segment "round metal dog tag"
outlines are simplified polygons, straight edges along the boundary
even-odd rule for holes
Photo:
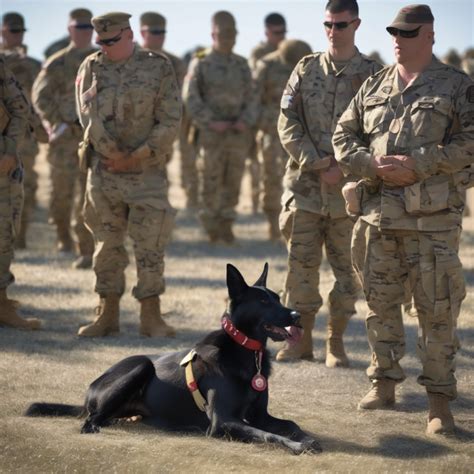
[[[260,374],[256,374],[252,379],[251,384],[253,389],[260,392],[266,390],[267,386],[267,382],[265,377]]]
[[[393,119],[389,127],[389,131],[394,134],[396,134],[400,131],[401,127],[401,124],[399,119]]]

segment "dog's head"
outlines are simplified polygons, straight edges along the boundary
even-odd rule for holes
[[[231,264],[227,264],[227,284],[230,301],[230,314],[233,324],[249,338],[256,339],[264,343],[268,337],[275,341],[289,340],[300,336],[300,316],[297,312],[282,305],[279,296],[274,292],[266,287],[266,282],[268,270],[268,265],[266,262],[262,273],[253,286],[248,286],[239,270]]]

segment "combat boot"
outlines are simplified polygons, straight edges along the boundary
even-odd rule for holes
[[[96,309],[97,316],[93,323],[80,327],[78,332],[78,336],[85,337],[102,337],[110,335],[116,335],[120,332],[119,323],[119,308],[120,296],[116,294],[110,294],[103,297],[101,297],[99,305]]]
[[[452,414],[450,410],[448,397],[440,394],[428,393],[429,407],[428,422],[426,432],[427,435],[446,434],[453,434],[455,426]]]
[[[78,269],[88,269],[92,267],[92,262],[93,260],[92,255],[81,255],[73,262],[72,267]]]
[[[59,252],[71,252],[74,246],[72,236],[71,238],[69,223],[61,221],[56,222],[57,230],[57,248]]]
[[[349,367],[349,361],[345,352],[343,340],[343,335],[348,324],[349,318],[345,317],[336,317],[329,316],[327,327],[326,356],[325,364],[327,368],[345,367]]]
[[[160,300],[158,296],[151,296],[140,301],[141,305],[140,318],[140,334],[144,336],[151,337],[163,336],[166,337],[174,337],[176,334],[175,328],[166,324],[161,315],[160,304]]]
[[[10,300],[7,296],[5,287],[4,289],[0,289],[0,326],[4,326],[18,329],[33,330],[40,329],[41,325],[40,319],[32,318],[23,318],[18,315],[17,310],[18,303],[14,300]]]
[[[223,242],[227,244],[233,244],[235,241],[235,236],[233,232],[232,225],[233,227],[233,221],[229,219],[223,219],[221,222],[220,229],[219,234],[220,232],[220,237]]]
[[[369,410],[384,409],[392,407],[395,403],[395,387],[396,383],[393,379],[383,378],[383,379],[372,380],[372,387],[369,391],[358,404],[358,409],[367,409]]]
[[[307,314],[301,314],[300,320],[303,330],[302,338],[296,343],[289,342],[285,342],[283,347],[276,355],[276,361],[282,362],[286,362],[300,360],[314,360],[313,350],[312,335],[315,319],[315,315]]]
[[[25,249],[27,248],[26,237],[26,224],[22,221],[19,232],[16,237],[15,240],[14,244],[16,249]]]

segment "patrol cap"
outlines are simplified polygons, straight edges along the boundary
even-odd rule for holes
[[[221,35],[224,36],[234,37],[237,33],[236,27],[235,20],[233,16],[230,12],[226,11],[218,11],[213,15],[212,20],[212,25],[218,28]]]
[[[2,19],[2,23],[4,26],[8,26],[9,30],[11,31],[13,30],[26,31],[25,26],[24,19],[22,15],[18,13],[14,12],[8,12],[3,15]]]
[[[414,30],[425,24],[433,24],[434,20],[430,7],[428,5],[420,4],[413,4],[402,8],[393,21],[387,28],[396,28],[402,30]]]
[[[140,17],[140,25],[142,30],[148,30],[154,32],[166,33],[166,21],[165,17],[158,13],[154,12],[144,12]]]
[[[284,62],[290,65],[295,66],[301,58],[312,53],[311,47],[305,42],[300,40],[288,39],[289,40],[284,40],[279,43],[278,49],[280,56]]]
[[[69,25],[77,27],[86,27],[90,26],[92,28],[91,20],[93,15],[91,11],[87,9],[83,8],[79,8],[71,11],[69,15],[70,20]]]
[[[110,12],[99,16],[93,17],[91,21],[93,26],[99,37],[99,38],[104,39],[110,38],[115,36],[125,29],[130,28],[129,17],[130,19],[131,15],[127,13],[121,12]]]

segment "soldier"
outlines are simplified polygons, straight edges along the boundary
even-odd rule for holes
[[[45,60],[46,59],[47,59],[54,54],[59,51],[67,47],[70,43],[71,39],[69,35],[67,35],[55,41],[48,46],[44,51]]]
[[[94,267],[96,278],[95,290],[100,296],[98,315],[94,322],[79,329],[79,336],[104,336],[119,332],[119,302],[125,288],[124,270],[129,262],[124,243],[127,231],[134,245],[138,281],[132,292],[141,305],[140,318],[140,333],[145,336],[174,336],[175,332],[161,317],[159,295],[164,292],[164,248],[171,234],[175,212],[168,202],[168,184],[166,178],[166,157],[170,152],[180,124],[181,104],[179,89],[171,63],[165,55],[143,49],[135,45],[127,13],[113,12],[92,19],[101,51],[89,56],[80,67],[76,82],[76,102],[84,132],[84,139],[81,145],[80,158],[89,165],[84,219],[92,230],[96,244]]]
[[[40,321],[34,318],[26,319],[21,318],[17,312],[18,303],[8,298],[7,293],[7,288],[15,279],[9,268],[13,257],[13,246],[15,234],[19,229],[23,196],[22,181],[22,168],[17,152],[17,143],[22,140],[27,130],[29,108],[29,104],[13,74],[6,68],[4,59],[0,57],[0,325],[9,327],[25,329],[39,329]]]
[[[372,358],[367,372],[373,387],[358,405],[362,409],[377,409],[391,407],[395,401],[395,385],[406,379],[400,361],[405,351],[401,304],[413,295],[419,326],[417,350],[421,358],[423,370],[417,381],[426,387],[429,403],[427,434],[453,432],[454,422],[448,402],[456,398],[455,356],[459,343],[456,333],[456,321],[466,292],[462,267],[458,254],[463,209],[462,190],[469,180],[467,167],[474,163],[474,84],[463,72],[442,63],[431,54],[434,41],[433,16],[428,5],[411,5],[401,9],[387,30],[393,39],[396,64],[386,68],[366,81],[340,120],[333,139],[337,159],[344,172],[360,178],[356,191],[361,216],[354,229],[353,244],[353,263],[362,282],[369,308],[366,323]]]
[[[255,75],[258,60],[262,58],[266,55],[277,50],[279,43],[285,39],[286,31],[286,22],[283,16],[278,13],[271,13],[265,17],[264,22],[266,41],[263,41],[252,50],[249,59],[249,65],[253,74]],[[260,184],[262,171],[265,173],[261,168],[258,157],[262,152],[257,141],[256,135],[259,130],[254,130],[254,138],[250,148],[249,157],[247,164],[247,168],[250,175],[252,196],[252,208],[254,213],[258,212],[260,197]],[[265,187],[265,182],[262,186]]]
[[[474,80],[474,48],[469,48],[471,49],[466,50],[462,61],[462,67],[464,71],[468,74],[471,79]]]
[[[260,165],[263,172],[263,183],[262,208],[267,217],[269,224],[269,239],[274,240],[279,240],[281,235],[278,223],[278,219],[281,208],[282,182],[287,156],[279,140],[277,124],[280,109],[279,104],[281,96],[290,75],[299,60],[304,56],[311,54],[311,48],[307,43],[296,40],[285,40],[279,43],[277,51],[268,54],[258,61],[255,72],[255,79],[258,95],[260,99],[261,107],[257,125],[258,130],[257,139]]]
[[[355,304],[360,289],[351,266],[350,245],[353,222],[346,214],[341,191],[344,180],[335,160],[331,140],[338,120],[364,80],[382,66],[360,53],[355,45],[355,34],[361,22],[358,16],[358,6],[356,0],[331,0],[326,4],[324,26],[329,43],[328,51],[307,56],[298,63],[289,80],[282,97],[278,127],[281,143],[290,156],[285,175],[280,228],[287,242],[288,254],[288,270],[285,283],[285,305],[300,311],[304,337],[296,344],[286,344],[277,354],[277,360],[313,359],[312,334],[316,314],[324,302],[319,292],[319,269],[321,262],[323,244],[336,281],[328,299],[329,315],[327,326],[326,367],[347,367],[349,362],[344,350],[343,335],[350,318],[355,312]]]
[[[41,68],[40,62],[28,56],[26,47],[23,43],[24,34],[26,30],[23,16],[14,12],[3,14],[2,25],[2,47],[0,51],[4,56],[6,66],[14,75],[16,79],[20,84],[26,97],[30,102],[33,83]],[[30,117],[31,128],[35,131],[36,138],[28,128],[25,137],[18,142],[17,147],[18,154],[24,166],[24,201],[20,229],[16,238],[15,244],[17,248],[26,248],[26,232],[36,201],[36,195],[38,175],[34,169],[35,160],[38,150],[37,140],[47,143],[47,135],[41,124],[39,117],[32,110]]]
[[[235,217],[235,206],[237,205],[244,166],[251,141],[251,129],[255,124],[258,111],[258,106],[255,91],[252,87],[251,73],[246,60],[232,52],[237,34],[234,17],[227,11],[218,11],[212,18],[212,49],[199,55],[192,61],[184,86],[184,95],[187,107],[192,119],[199,129],[199,139],[200,155],[198,159],[198,167],[200,183],[199,196],[199,214],[204,228],[211,242],[215,242],[220,239],[227,243],[232,243],[235,239],[232,228]]]
[[[77,151],[82,132],[75,107],[74,92],[74,83],[78,68],[86,57],[96,51],[91,44],[93,29],[91,23],[92,12],[85,9],[71,10],[68,29],[72,40],[69,46],[51,56],[42,69],[33,86],[33,103],[41,117],[49,134],[49,143],[47,158],[50,165],[50,175],[52,186],[50,205],[50,214],[56,226],[59,251],[70,252],[73,246],[70,230],[71,226],[71,216],[74,208],[74,220],[73,227],[77,241],[79,256],[72,266],[76,268],[90,268],[92,264],[92,255],[94,250],[93,237],[84,224],[82,211],[86,179],[86,175],[79,171]]]
[[[186,70],[184,62],[176,56],[163,50],[163,47],[166,35],[166,19],[160,14],[153,12],[147,12],[142,14],[140,18],[141,32],[143,40],[143,47],[156,52],[160,52],[166,55],[170,60],[173,66],[180,89],[181,91]],[[187,202],[186,207],[192,208],[197,206],[197,172],[195,164],[195,155],[193,147],[188,142],[188,134],[190,125],[188,117],[183,116],[182,124],[178,139],[175,144],[180,157],[181,171],[181,182],[186,194]]]
[[[450,49],[446,55],[444,56],[442,61],[446,64],[450,65],[456,68],[461,69],[462,65],[461,66],[462,61],[461,57],[458,52],[454,49]]]

